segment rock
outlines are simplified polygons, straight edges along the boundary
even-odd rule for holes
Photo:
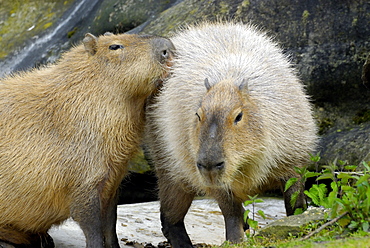
[[[363,66],[362,73],[362,79],[364,84],[369,85],[370,85],[370,52]]]
[[[161,226],[159,216],[159,201],[152,202],[122,205],[118,206],[117,232],[120,242],[120,247],[141,247],[149,243],[155,246],[166,240],[161,231]],[[190,237],[194,243],[201,243],[217,245],[221,245],[225,241],[224,220],[218,205],[213,200],[205,199],[199,199],[193,201],[192,205],[185,219],[185,224]],[[69,219],[60,226],[52,228],[49,232],[53,239],[56,247],[61,248],[77,248],[85,246],[85,238],[79,226],[73,220]],[[285,211],[283,199],[277,198],[267,197],[263,198],[264,202],[256,204],[254,211],[263,210],[268,218],[264,220],[259,216],[254,217],[263,226],[274,220],[285,217]],[[252,206],[246,207],[252,210]],[[251,214],[249,218],[254,218]]]
[[[355,162],[355,165],[361,165],[360,162],[363,161],[370,161],[370,151],[368,148],[368,144],[370,144],[370,124],[369,122],[356,126],[351,129],[347,130],[331,130],[326,134],[325,139],[322,140],[321,145],[326,148],[320,155],[330,161],[334,161],[336,158],[341,159],[352,162]],[[367,110],[368,114],[370,114],[370,110]]]
[[[286,217],[273,222],[267,225],[256,233],[257,236],[272,237],[279,239],[285,239],[291,235],[295,236],[299,234],[304,226],[311,222],[317,222],[325,219],[325,210],[320,208],[310,208],[303,213],[299,215],[295,215]]]

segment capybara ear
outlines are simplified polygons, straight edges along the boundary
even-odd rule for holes
[[[248,83],[247,79],[243,79],[239,86],[239,89],[244,92],[248,93]]]
[[[90,33],[87,33],[85,36],[84,40],[83,38],[83,43],[86,51],[89,52],[90,55],[94,55],[96,53],[97,49],[97,40],[99,39]]]
[[[207,90],[208,91],[211,87],[210,82],[209,84],[208,78],[205,78],[204,83]]]

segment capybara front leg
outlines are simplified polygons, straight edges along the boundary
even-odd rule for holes
[[[307,208],[306,199],[304,193],[304,187],[301,182],[300,178],[297,174],[298,179],[296,183],[291,186],[288,190],[284,192],[284,189],[283,192],[284,202],[287,216],[293,215],[296,209],[301,207],[303,211]],[[281,180],[282,185],[281,186],[283,190],[284,188],[287,180]],[[295,205],[292,201],[293,196],[296,197]],[[294,195],[299,194],[296,196]],[[294,205],[291,204],[293,203]]]
[[[79,224],[85,236],[86,240],[86,248],[103,248],[104,246],[103,227],[101,209],[101,203],[99,195],[96,189],[95,191],[89,193],[89,198],[87,202],[84,202],[77,205],[72,206],[71,214],[73,219]]]
[[[234,198],[232,193],[224,192],[216,193],[216,199],[218,203],[224,217],[226,232],[226,240],[227,240],[233,243],[238,243],[244,240],[244,230],[246,226],[243,219],[243,215],[244,209],[241,201]]]
[[[160,209],[161,213],[162,231],[164,235],[168,240],[174,248],[182,248],[193,247],[189,237],[186,231],[184,223],[184,218],[191,204],[194,197],[194,193],[185,192],[181,185],[174,185],[170,182],[163,183],[159,182],[159,187],[160,189],[159,194],[161,203],[161,207]]]
[[[117,191],[114,195],[107,203],[106,212],[103,206],[103,210],[104,226],[103,226],[105,241],[105,248],[119,248],[119,244],[116,232],[117,211],[117,201],[118,193]]]

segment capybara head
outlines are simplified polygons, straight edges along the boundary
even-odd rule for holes
[[[130,35],[126,34],[114,35],[110,33],[106,33],[102,36],[96,37],[88,32],[83,40],[84,47],[89,54],[92,61],[98,68],[99,73],[103,73],[105,78],[113,78],[125,83],[124,87],[134,87],[129,90],[134,94],[143,95],[152,93],[156,86],[161,83],[164,78],[168,75],[168,69],[172,62],[173,53],[174,47],[171,41],[165,38],[147,35]],[[127,82],[144,82],[139,84],[128,84]],[[122,73],[123,69],[125,73]]]
[[[205,85],[207,92],[203,98],[200,106],[194,117],[195,126],[194,130],[192,144],[197,152],[196,165],[200,173],[202,180],[207,187],[229,187],[235,175],[238,173],[239,166],[243,165],[249,157],[254,157],[253,155],[260,143],[259,138],[261,135],[261,126],[258,120],[257,110],[252,100],[248,95],[248,86],[246,81],[235,82],[235,80],[223,80],[212,86],[205,78]]]

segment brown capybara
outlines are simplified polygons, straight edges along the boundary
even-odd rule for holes
[[[53,242],[47,232],[52,225],[58,225],[70,216],[79,224],[85,235],[87,247],[119,247],[116,231],[116,192],[120,183],[127,171],[127,163],[131,156],[137,151],[144,128],[144,105],[147,98],[156,90],[158,85],[168,73],[174,47],[168,39],[145,35],[112,34],[108,33],[103,36],[86,35],[82,43],[64,54],[57,64],[6,77],[0,81],[0,240],[18,247],[54,247]]]
[[[226,239],[232,242],[239,242],[244,238],[242,204],[247,198],[267,189],[283,186],[290,177],[299,177],[294,170],[295,166],[304,166],[309,160],[309,153],[313,151],[317,142],[316,129],[308,99],[287,58],[272,40],[252,26],[233,23],[210,23],[206,22],[183,30],[171,38],[176,50],[171,76],[166,80],[161,91],[149,107],[147,119],[148,146],[159,178],[159,195],[161,203],[162,231],[173,247],[192,247],[184,226],[184,218],[195,195],[201,193],[215,198],[224,216],[226,229]],[[288,215],[292,214],[296,208],[305,206],[302,190],[294,207],[290,205],[290,199],[293,193],[300,189],[300,184],[296,183],[284,194],[286,210]]]

